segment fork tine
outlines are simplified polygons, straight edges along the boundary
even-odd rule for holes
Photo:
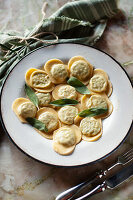
[[[129,153],[129,154],[125,156],[125,159],[131,156],[133,156],[133,152]]]
[[[130,157],[127,159],[125,164],[126,164],[133,160],[133,156],[131,157]]]
[[[133,152],[133,148],[132,147],[129,151],[124,154],[123,153],[123,157],[124,157],[131,152]]]

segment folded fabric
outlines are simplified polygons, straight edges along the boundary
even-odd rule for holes
[[[108,19],[113,17],[118,11],[117,4],[116,0],[79,0],[81,1],[76,1],[66,4],[51,16],[47,19],[42,19],[40,23],[30,30],[26,30],[24,34],[22,35],[14,31],[6,32],[0,32],[1,59],[0,68],[0,87],[2,86],[3,82],[10,71],[16,64],[19,60],[29,52],[39,47],[44,46],[55,43],[52,32],[58,36],[58,42],[56,39],[56,43],[60,42],[65,43],[67,42],[84,44],[89,45],[94,45],[96,41],[100,38],[104,31],[107,23]],[[38,40],[34,39],[35,35],[40,39]]]

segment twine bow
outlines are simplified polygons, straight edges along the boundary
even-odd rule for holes
[[[9,42],[10,46],[3,43],[4,44],[0,43],[1,50],[0,48],[0,51],[1,55],[0,56],[0,78],[2,78],[4,73],[5,73],[8,67],[10,66],[25,55],[29,52],[31,51],[31,40],[35,40],[41,43],[48,44],[54,44],[58,42],[58,37],[55,33],[51,32],[40,32],[40,33],[25,37],[21,36],[16,36],[12,39],[17,40],[18,40],[17,43],[20,44],[20,47],[16,46],[16,44],[12,43],[12,41]],[[51,35],[56,39],[45,40],[38,38],[46,35]],[[42,8],[42,14],[43,16],[42,21],[44,20],[45,16],[45,12],[47,4],[46,2],[45,2]],[[24,43],[24,46],[27,47],[24,51],[23,44],[21,47],[21,43]]]
[[[26,45],[28,45],[27,39],[28,40],[32,39],[46,44],[51,44],[52,43],[53,44],[58,42],[58,37],[55,33],[51,32],[42,32],[38,34],[35,34],[35,35],[28,37],[24,37],[20,39],[23,39],[19,42],[21,42],[25,41]],[[55,38],[55,40],[49,41],[51,42],[44,40],[38,38],[39,36],[48,35],[46,34],[53,35]],[[47,2],[44,2],[43,6],[42,7],[42,11],[41,9],[43,17],[42,20],[45,18],[46,12]]]
[[[53,44],[57,43],[59,38],[58,37],[55,33],[51,32],[42,32],[37,34],[34,35],[34,34],[30,36],[25,37],[19,36],[14,36],[16,37],[14,38],[19,40],[18,43],[22,43],[24,42],[27,47],[29,47],[30,50],[30,45],[28,41],[31,40],[35,40],[45,44]],[[12,45],[11,48],[7,47],[6,45],[0,44],[1,48],[2,51],[5,52],[5,56],[8,56],[9,53],[15,51],[13,50],[15,46],[16,45]],[[43,14],[42,20],[44,20],[46,13],[47,2],[44,2],[43,6],[42,7],[42,16]],[[51,41],[41,39],[38,37],[41,37],[45,35],[51,35],[56,39],[49,40]]]
[[[41,42],[47,44],[51,44],[52,43],[53,44],[58,42],[58,37],[55,33],[51,32],[41,32],[41,33],[33,35],[34,36],[26,37],[18,37],[18,39],[22,39],[20,41],[20,43],[24,41],[28,47],[28,45],[29,45],[27,41],[31,39]],[[52,35],[55,37],[55,40],[50,41],[46,40],[48,41],[37,38],[40,36],[47,35],[49,35],[47,34]]]

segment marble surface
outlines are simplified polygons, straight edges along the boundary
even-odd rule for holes
[[[96,164],[86,166],[77,168],[59,168],[42,164],[30,158],[17,149],[0,127],[0,200],[54,200],[57,195],[64,190],[84,180],[90,176],[90,174],[94,173],[98,170],[105,169],[115,161],[118,155],[133,145],[133,129],[124,144],[115,152],[107,158]],[[103,50],[111,55],[122,64],[129,61],[132,63],[133,57],[133,0],[120,0],[119,3],[120,13],[113,19],[108,22],[108,25],[101,39],[97,42],[96,47]],[[24,31],[28,27],[33,26],[41,20],[42,16],[41,10],[44,2],[44,0],[0,0],[0,30],[7,30],[11,29],[19,31]],[[112,190],[108,190],[98,195],[92,197],[89,199],[96,200],[133,200],[133,178],[131,178],[116,189]],[[47,0],[46,17],[47,17],[51,14],[68,0]],[[125,69],[128,73],[130,77],[133,77],[133,64],[125,65]]]

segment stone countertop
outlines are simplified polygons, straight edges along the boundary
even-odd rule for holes
[[[117,156],[133,145],[133,132],[132,130],[126,141],[120,148],[107,158],[95,164],[82,167],[67,168],[63,167],[59,168],[39,163],[24,154],[16,148],[2,130],[1,127],[0,148],[0,200],[54,200],[57,195],[64,190],[86,179],[91,174],[98,170],[107,168],[112,163],[116,160]],[[122,64],[133,60],[133,0],[119,0],[119,7],[122,11],[113,19],[108,22],[108,25],[102,37],[95,46],[113,56],[116,60]],[[44,2],[43,0],[5,0],[0,0],[0,30],[4,31],[11,29],[19,31],[24,31],[28,27],[33,26],[42,19],[41,9]],[[130,178],[116,189],[112,190],[108,190],[98,195],[92,197],[89,199],[96,200],[133,200],[133,178]],[[51,14],[68,0],[47,0],[46,17],[47,17]],[[133,77],[133,64],[126,64],[125,69],[131,78]]]

